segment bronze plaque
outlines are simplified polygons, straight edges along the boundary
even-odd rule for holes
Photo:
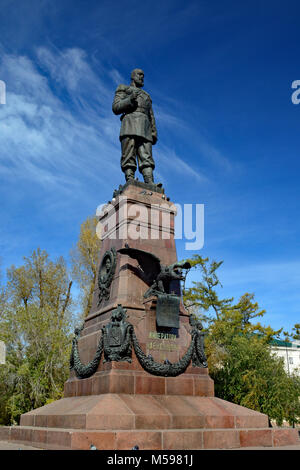
[[[180,297],[176,295],[170,294],[158,294],[156,313],[156,320],[157,326],[162,327],[179,328],[179,313]]]

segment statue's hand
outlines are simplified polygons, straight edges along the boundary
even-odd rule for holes
[[[133,89],[133,91],[132,91],[130,96],[132,101],[134,101],[134,103],[137,99],[139,92],[139,90],[137,89]]]

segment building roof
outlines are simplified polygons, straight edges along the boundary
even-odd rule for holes
[[[293,342],[283,341],[285,340],[283,340],[274,339],[270,341],[270,343],[273,347],[274,346],[289,348],[300,348],[300,344]]]

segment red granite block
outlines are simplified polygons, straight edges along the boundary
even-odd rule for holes
[[[86,416],[84,413],[80,414],[71,413],[64,416],[64,419],[62,420],[62,424],[60,427],[66,428],[77,429],[84,429],[86,426]]]
[[[65,420],[66,417],[63,415],[55,415],[51,414],[47,416],[47,427],[56,428],[64,428]]]
[[[125,429],[127,430],[134,429],[135,424],[134,415],[126,414],[128,415],[116,415],[113,411],[112,414],[93,414],[86,417],[86,425],[87,429],[92,430],[110,430],[121,429],[119,430]]]
[[[204,418],[203,414],[198,411],[196,407],[192,404],[183,396],[155,396],[154,398],[169,414],[171,418],[171,428],[174,429],[202,428],[204,425]]]
[[[170,450],[199,450],[203,449],[203,431],[198,430],[196,431],[192,430],[190,431],[186,430],[182,431],[169,430],[167,431],[163,431],[163,449]]]
[[[8,441],[10,440],[11,428],[10,426],[0,426],[0,440]]]
[[[14,441],[24,441],[31,442],[32,433],[32,429],[31,427],[29,428],[18,426],[20,427],[13,427],[15,426],[11,427],[10,439]]]
[[[71,439],[71,448],[75,450],[90,450],[90,447],[92,444],[95,445],[98,450],[111,450],[115,449],[115,432],[92,432],[86,431],[84,432],[73,432]]]
[[[77,385],[77,395],[81,396],[85,396],[93,394],[92,393],[92,378],[87,378],[85,379],[79,379]]]
[[[272,430],[270,429],[253,429],[249,430],[240,430],[240,443],[241,447],[253,447],[257,446],[264,447],[272,447]]]
[[[259,414],[255,415],[250,413],[248,414],[242,414],[242,411],[241,414],[236,416],[235,421],[236,419],[236,428],[263,428],[268,427],[268,418],[267,416],[262,414],[260,416]]]
[[[138,394],[150,394],[154,395],[161,394],[165,394],[165,378],[163,377],[157,377],[149,375],[145,376],[141,376],[137,375],[135,378],[135,393]]]
[[[162,450],[162,433],[158,431],[116,431],[116,450],[131,450],[136,444],[140,450]]]
[[[71,437],[72,433],[70,431],[60,430],[48,429],[47,432],[47,446],[48,444],[50,448],[60,449],[71,448]]]
[[[64,397],[67,397],[76,396],[76,382],[73,380],[68,380],[64,385]]]
[[[223,410],[227,410],[229,414],[235,417],[235,427],[240,428],[268,428],[268,419],[267,415],[258,412],[244,407],[215,397],[214,401],[216,405],[218,404]]]
[[[105,394],[98,397],[95,405],[88,410],[86,416],[86,429],[96,429],[100,430],[117,429],[134,429],[134,414],[119,397],[118,395],[110,394]]]
[[[234,417],[223,408],[216,403],[214,397],[207,397],[185,396],[185,401],[191,405],[196,410],[198,414],[203,415],[205,420],[203,426],[203,427],[208,428],[234,428]]]
[[[194,383],[194,395],[199,396],[209,396],[213,397],[214,395],[214,383],[212,379],[208,376],[195,376],[193,377]]]
[[[34,426],[34,419],[35,419],[34,415],[26,413],[27,414],[22,415],[20,421],[20,425],[23,426]]]
[[[176,377],[167,377],[166,380],[166,394],[169,395],[194,395],[194,385],[193,378],[187,376],[183,375]]]
[[[200,429],[204,427],[204,417],[200,415],[193,415],[195,416],[190,415],[182,416],[176,415],[172,417],[172,428],[175,429]]]
[[[274,428],[273,430],[272,428],[273,440],[273,445],[274,447],[300,444],[299,438],[298,431],[297,429],[289,428],[277,428],[279,429]]]
[[[127,373],[118,374],[117,372],[108,372],[107,374],[98,376],[93,379],[93,385],[92,394],[118,393],[130,394],[134,393],[134,375],[128,371]]]
[[[41,446],[47,443],[47,429],[38,429],[38,428],[32,430],[32,437],[31,437],[33,445],[39,444]]]
[[[34,425],[38,427],[47,427],[47,415],[42,415],[36,414],[35,417],[34,421]],[[22,425],[22,422],[21,423]]]
[[[222,430],[207,430],[203,431],[203,449],[223,449],[236,448],[240,447],[239,433],[235,430],[229,430],[226,429]]]
[[[135,417],[135,429],[162,429],[170,427],[171,419],[170,415],[167,410],[156,401],[153,396],[147,395],[120,395],[120,398],[132,412]]]

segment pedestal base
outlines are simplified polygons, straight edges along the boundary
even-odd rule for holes
[[[208,374],[208,368],[196,368],[189,365],[185,373],[175,377],[164,377],[151,375],[143,370],[139,365],[134,353],[131,365],[127,362],[109,362],[105,364],[101,364],[102,371],[99,371],[89,378],[83,379],[78,379],[72,371],[72,375],[65,384],[64,396],[69,397],[76,396],[97,395],[109,393],[140,395],[184,395],[207,396],[214,396],[214,383]]]
[[[99,450],[130,450],[137,444],[141,450],[177,450],[224,449],[257,446],[272,447],[299,444],[298,431],[293,429],[268,428],[268,419],[265,415],[214,397],[167,395],[143,395],[107,394],[65,398],[22,415],[20,427],[0,427],[0,439],[22,443],[45,449],[67,449],[88,450],[93,443]]]

